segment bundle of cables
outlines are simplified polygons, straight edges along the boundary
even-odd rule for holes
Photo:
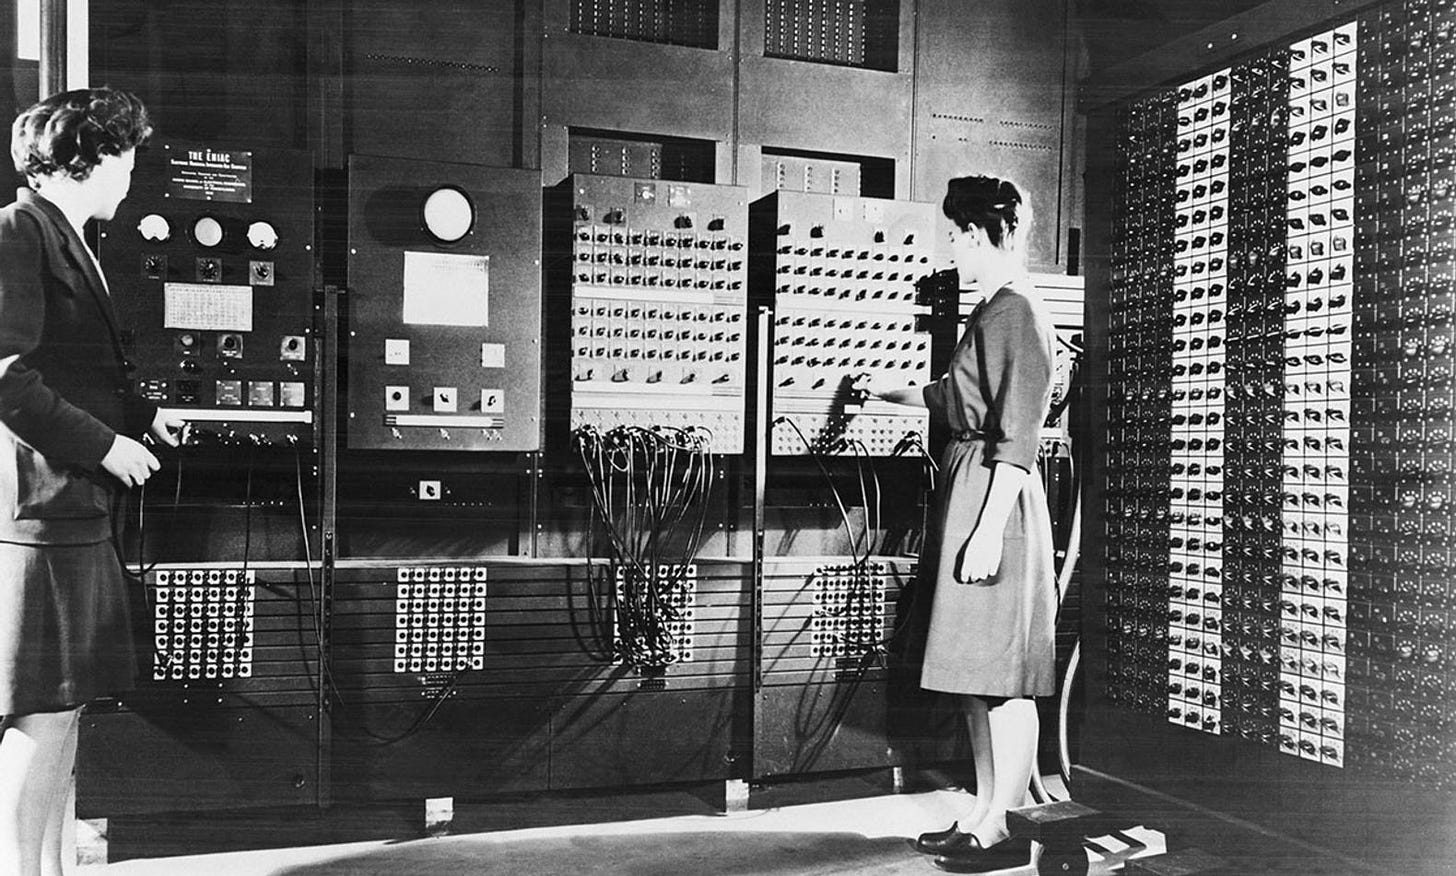
[[[919,543],[919,521],[895,529],[893,543],[882,521],[880,480],[870,450],[862,440],[845,435],[818,435],[811,441],[792,418],[780,417],[773,422],[774,428],[785,427],[795,434],[818,470],[834,501],[847,541],[849,560],[847,568],[835,570],[837,580],[847,582],[848,594],[819,610],[833,619],[848,624],[874,604],[886,570],[870,558],[889,550],[903,553],[909,542]],[[854,458],[854,482],[860,505],[864,510],[856,527],[849,511],[854,503],[853,492],[847,498],[824,461],[835,455],[848,455]],[[896,457],[912,454],[921,458],[924,475],[933,493],[937,467],[917,432],[907,432],[889,454]],[[910,614],[906,612],[884,639],[852,642],[855,655],[876,659],[883,654],[890,641],[899,635]]]
[[[610,658],[634,667],[660,669],[679,659],[684,652],[680,638],[690,611],[690,600],[685,599],[688,570],[702,542],[711,489],[716,473],[714,458],[708,451],[711,436],[705,429],[621,426],[604,432],[586,426],[574,432],[574,442],[590,483],[595,514],[609,541],[610,557],[603,574],[589,576],[593,618],[609,628]]]

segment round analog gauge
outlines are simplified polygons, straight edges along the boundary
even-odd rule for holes
[[[278,233],[272,223],[260,220],[250,224],[247,231],[247,237],[249,242],[254,248],[265,251],[274,249],[278,242]]]
[[[455,243],[471,232],[475,219],[475,208],[469,197],[461,189],[451,186],[441,186],[430,193],[425,199],[422,210],[425,229],[437,240],[444,243]]]
[[[192,236],[198,245],[208,248],[216,247],[222,242],[224,235],[224,230],[220,221],[212,216],[202,216],[195,221],[192,228]]]
[[[138,222],[137,229],[142,238],[150,242],[160,243],[165,242],[171,238],[172,230],[170,223],[165,217],[155,213],[148,213]]]

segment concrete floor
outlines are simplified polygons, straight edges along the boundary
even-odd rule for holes
[[[932,876],[941,872],[909,846],[908,838],[949,824],[974,801],[956,789],[885,795],[878,789],[853,799],[793,804],[804,799],[826,799],[792,789],[765,790],[752,811],[721,815],[705,796],[677,791],[507,799],[455,808],[452,835],[419,839],[424,813],[420,802],[404,808],[345,808],[232,815],[175,813],[150,820],[112,821],[107,850],[118,863],[81,866],[75,876],[498,876],[575,876]],[[1125,857],[1139,857],[1196,844],[1222,856],[1245,876],[1435,876],[1456,873],[1450,862],[1432,859],[1429,848],[1387,868],[1348,867],[1300,849],[1297,843],[1206,824],[1172,810],[1156,825],[1170,835],[1140,827],[1124,831],[1144,847],[1130,847],[1109,836],[1095,840],[1109,855],[1090,854],[1090,876],[1109,876]],[[1036,876],[1035,866],[999,871],[995,876]]]
[[[593,824],[492,831],[409,841],[376,841],[307,847],[137,859],[111,864],[80,867],[79,876],[408,876],[416,874],[530,876],[550,874],[620,874],[634,876],[760,876],[853,876],[857,874],[931,874],[941,872],[907,845],[907,838],[950,823],[967,797],[952,790],[773,808],[732,815],[689,815]],[[1006,876],[1035,873],[1031,866],[1005,872]]]

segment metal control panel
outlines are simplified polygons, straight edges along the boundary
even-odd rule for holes
[[[896,697],[888,653],[898,647],[891,641],[903,627],[901,590],[915,578],[914,563],[901,558],[858,556],[782,556],[765,558],[757,606],[760,655],[754,719],[754,775],[811,773],[896,766],[903,762],[905,752],[936,733],[928,715],[895,718]],[[919,742],[901,735],[909,727]]]
[[[745,389],[747,274],[747,191],[737,187],[577,174],[569,178],[571,221],[571,357],[570,428],[661,427],[706,430],[711,453],[735,454],[743,451]]]
[[[80,721],[76,809],[87,817],[276,806],[317,805],[320,798],[320,691],[327,678],[320,570],[318,564],[270,562],[166,564],[145,571],[134,592],[139,674],[134,688],[91,704]]]
[[[130,196],[101,231],[99,255],[110,284],[138,392],[193,423],[193,436],[198,441],[272,443],[312,438],[316,412],[313,277],[313,163],[309,153],[278,150],[243,150],[219,144],[160,143],[138,153]]]
[[[929,418],[924,410],[875,401],[862,405],[849,399],[848,387],[856,374],[872,373],[895,385],[923,385],[930,380],[930,336],[918,330],[917,318],[924,310],[916,304],[916,280],[932,272],[934,208],[929,204],[780,190],[754,203],[754,258],[762,260],[754,276],[763,300],[773,303],[773,346],[769,357],[773,421],[769,442],[773,455],[826,454],[892,456],[905,440],[924,441]]]
[[[540,445],[541,355],[541,185],[537,172],[353,155],[349,170],[348,406],[347,443],[353,449],[528,451]]]

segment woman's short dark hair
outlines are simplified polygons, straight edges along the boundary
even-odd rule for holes
[[[152,130],[146,109],[139,99],[129,92],[107,88],[64,91],[41,101],[22,112],[12,124],[11,152],[16,170],[29,179],[63,173],[76,180],[85,180],[104,155],[119,155],[144,143]]]
[[[1006,236],[1017,231],[1027,210],[1020,192],[1013,183],[993,177],[981,176],[967,176],[950,179],[942,207],[944,215],[963,231],[974,225],[984,230],[990,243],[1001,247]]]

